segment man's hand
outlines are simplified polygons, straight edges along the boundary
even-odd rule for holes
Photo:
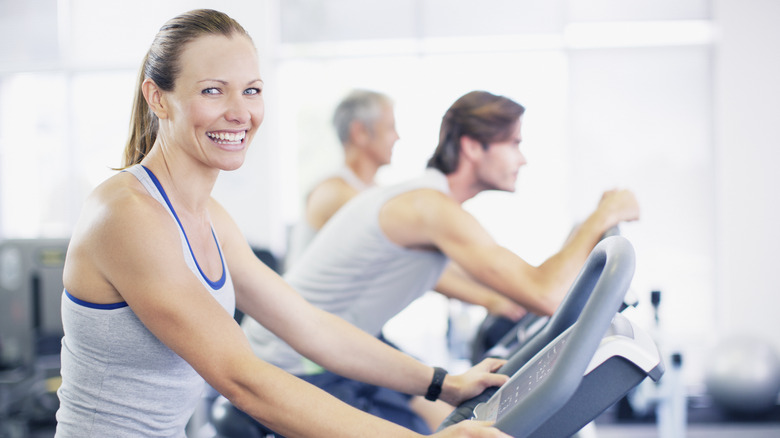
[[[624,221],[634,221],[639,219],[640,215],[640,211],[639,204],[635,196],[631,191],[624,189],[615,189],[604,192],[597,208],[599,210],[609,218],[610,227]]]

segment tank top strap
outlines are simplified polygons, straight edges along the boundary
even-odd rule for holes
[[[146,189],[152,197],[158,201],[166,209],[177,224],[182,242],[183,251],[185,255],[185,260],[190,268],[198,277],[205,286],[213,291],[221,289],[225,284],[228,278],[227,268],[222,254],[221,247],[212,226],[212,236],[218,248],[222,269],[222,273],[220,278],[216,280],[212,280],[207,277],[196,260],[185,231],[164,189],[152,171],[141,164],[137,164],[125,170],[133,174]]]

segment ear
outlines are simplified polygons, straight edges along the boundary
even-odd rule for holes
[[[350,124],[350,138],[352,143],[356,145],[364,145],[370,140],[371,136],[367,126],[362,122],[354,120]]]
[[[149,107],[159,119],[163,119],[167,118],[167,103],[164,97],[164,92],[157,86],[155,82],[148,78],[146,78],[141,85],[143,95]]]
[[[472,162],[479,160],[482,156],[484,152],[484,147],[483,149],[482,143],[467,135],[462,135],[460,138],[460,152],[465,159]]]

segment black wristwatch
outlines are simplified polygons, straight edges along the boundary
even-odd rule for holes
[[[442,385],[447,374],[447,372],[445,369],[438,367],[434,367],[434,372],[432,381],[429,387],[425,396],[426,400],[435,401],[439,398],[442,390]]]

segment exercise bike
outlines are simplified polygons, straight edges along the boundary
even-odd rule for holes
[[[657,348],[648,334],[619,312],[633,275],[635,259],[633,248],[622,236],[611,236],[603,240],[594,248],[570,290],[557,310],[542,328],[512,354],[498,372],[512,377],[501,388],[490,388],[478,396],[461,404],[442,424],[440,429],[469,418],[492,421],[499,429],[515,437],[560,437],[571,436],[599,415],[647,377],[657,381],[663,375],[664,366]]]

